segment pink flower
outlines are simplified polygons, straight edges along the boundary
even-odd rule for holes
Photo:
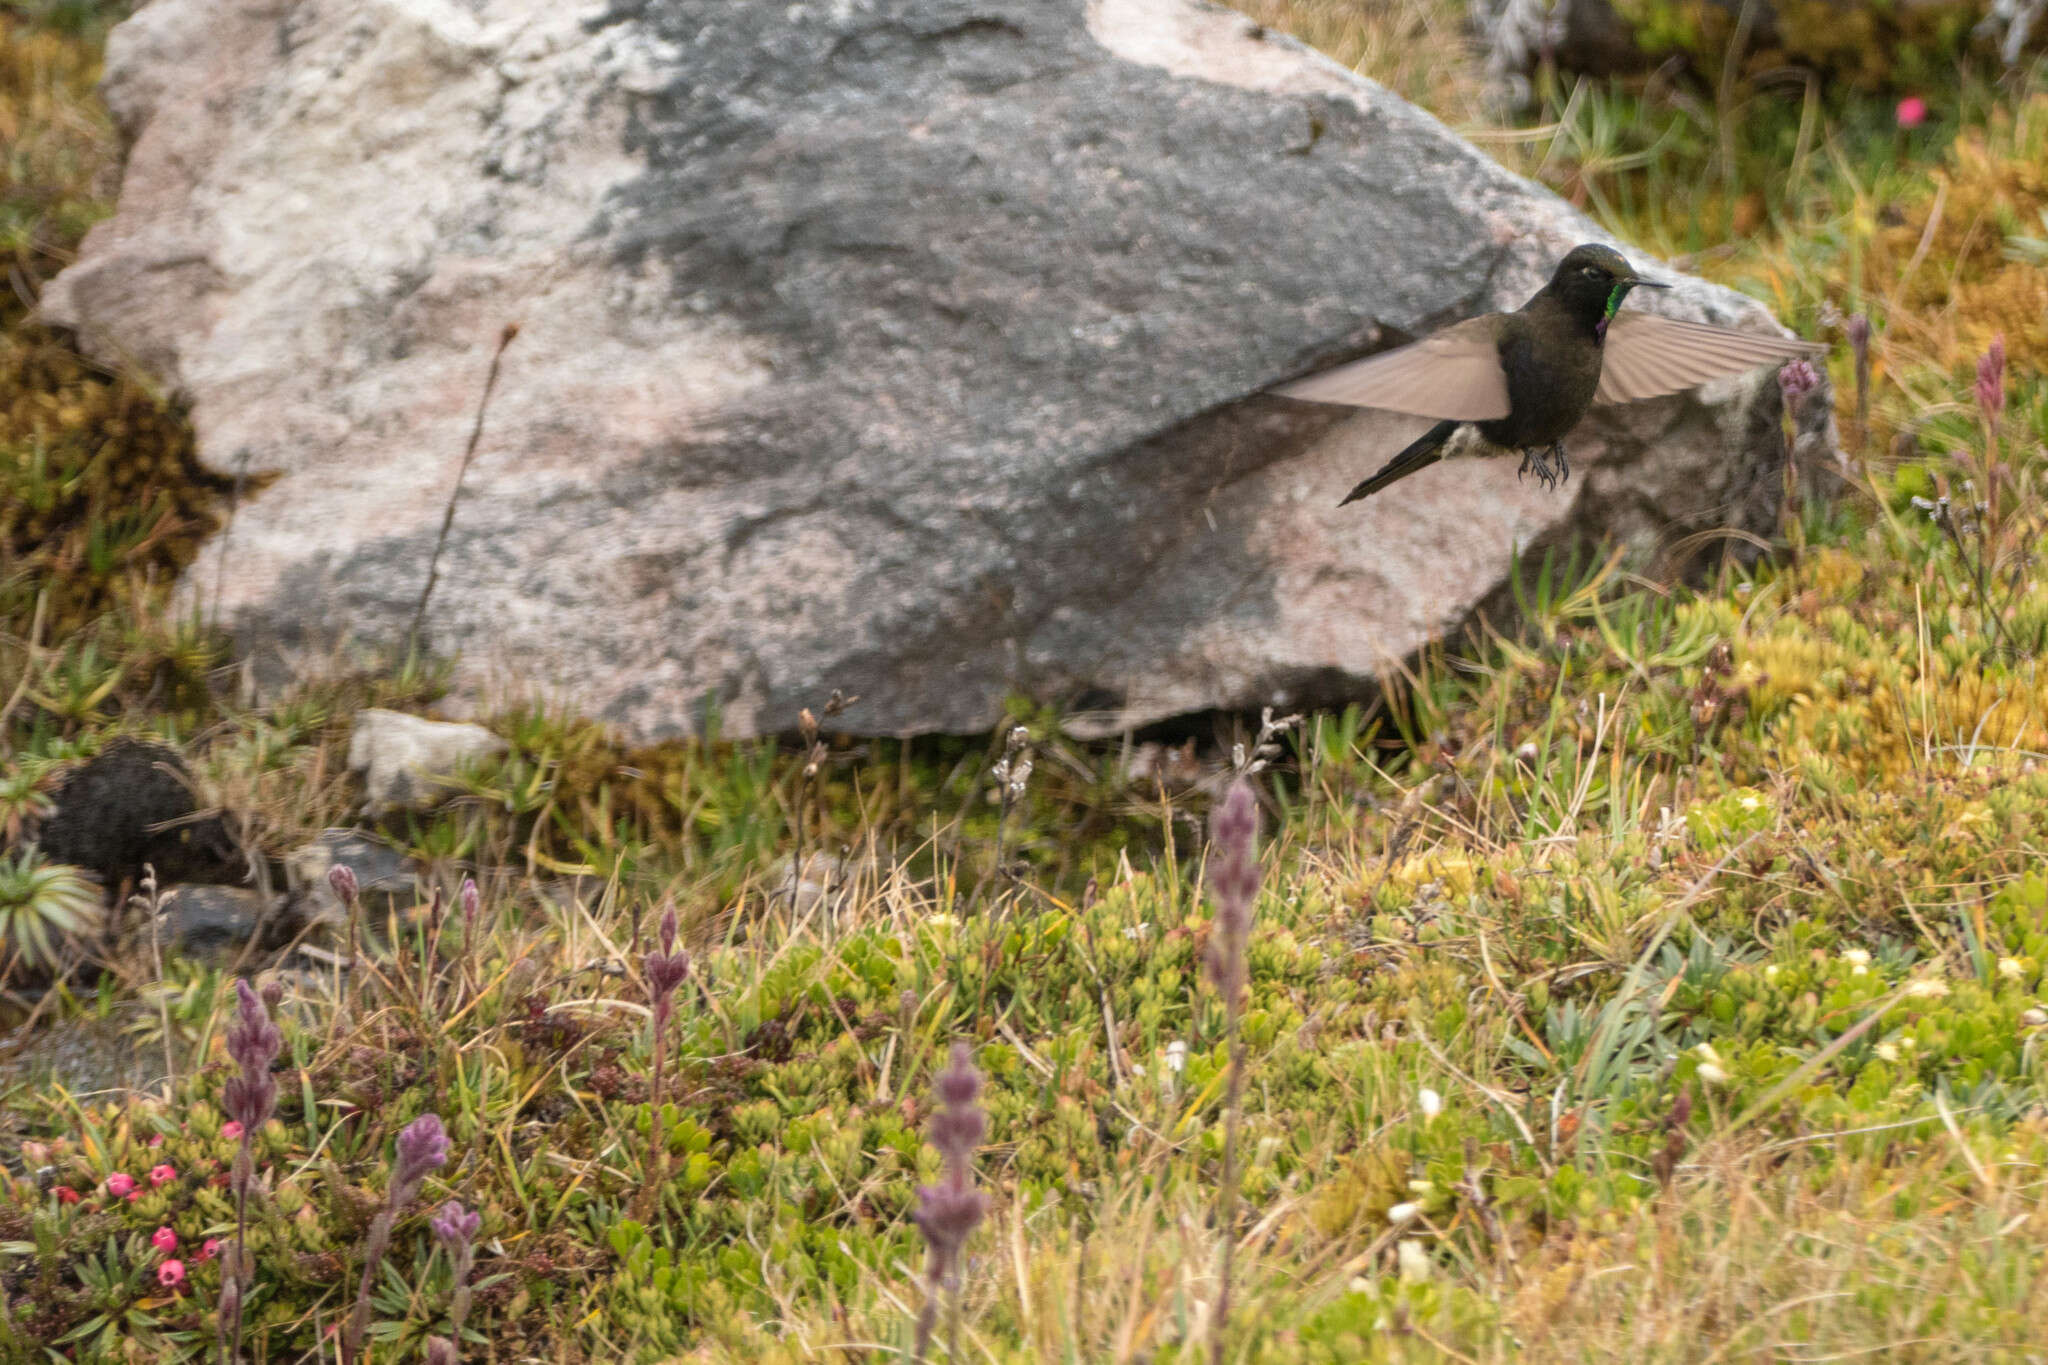
[[[222,1136],[230,1140],[240,1139],[244,1130],[241,1122],[230,1120],[223,1124],[220,1130]]]
[[[178,1239],[173,1229],[167,1226],[161,1226],[153,1235],[151,1239],[153,1246],[161,1253],[167,1255],[177,1249]]]
[[[153,1188],[159,1188],[177,1178],[177,1173],[174,1167],[167,1163],[154,1166],[149,1173],[149,1179]]]
[[[160,1265],[157,1274],[159,1284],[166,1288],[176,1288],[185,1281],[185,1268],[182,1262],[176,1259],[168,1259]]]
[[[203,1241],[197,1260],[201,1263],[214,1259],[218,1254],[221,1243],[219,1238],[208,1238]]]
[[[1899,127],[1903,129],[1917,128],[1926,121],[1929,111],[1926,101],[1918,96],[1907,96],[1899,101],[1896,110],[1896,120]]]
[[[151,1136],[147,1145],[154,1148],[162,1145],[165,1139],[163,1134],[158,1133]]]
[[[136,1183],[133,1178],[126,1174],[117,1172],[109,1177],[105,1183],[105,1187],[109,1193],[117,1197],[126,1196],[135,1189]]]
[[[62,1204],[75,1204],[79,1202],[80,1196],[76,1190],[68,1186],[60,1185],[54,1187],[53,1192]]]
[[[127,1202],[137,1202],[143,1195],[144,1191],[138,1189],[130,1191],[126,1196]]]

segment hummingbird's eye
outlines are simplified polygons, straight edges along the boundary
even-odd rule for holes
[[[1595,265],[1588,264],[1582,267],[1582,274],[1589,279],[1596,279],[1602,276],[1604,273],[1601,268]]]

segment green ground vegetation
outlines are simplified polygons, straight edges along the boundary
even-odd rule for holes
[[[1490,125],[1454,8],[1265,0],[1247,6],[1437,110],[1649,251],[1754,294],[1806,334],[1838,341],[1851,314],[1873,322],[1866,404],[1846,345],[1829,362],[1851,469],[1838,496],[1791,498],[1770,553],[1675,586],[1597,548],[1527,567],[1518,629],[1428,651],[1371,705],[1304,717],[1258,774],[1265,834],[1243,1023],[1247,1071],[1236,1222],[1219,1227],[1225,1012],[1200,965],[1210,926],[1204,829],[1238,734],[1180,749],[1064,742],[1056,716],[1022,707],[988,740],[795,744],[707,742],[629,753],[592,726],[530,706],[491,718],[509,752],[462,776],[448,805],[379,827],[440,879],[482,882],[481,918],[391,916],[373,971],[284,980],[278,1114],[257,1136],[248,1339],[257,1359],[301,1359],[346,1315],[401,1126],[435,1112],[452,1146],[372,1274],[371,1358],[413,1361],[448,1323],[453,1271],[425,1216],[453,1196],[484,1217],[464,1360],[873,1360],[907,1356],[924,1291],[915,1188],[937,1176],[931,1077],[962,1038],[988,1078],[978,1173],[993,1203],[968,1248],[957,1353],[973,1360],[1196,1361],[1215,1347],[1221,1240],[1237,1245],[1225,1361],[2031,1359],[2048,1316],[2048,676],[2048,584],[2037,569],[2048,510],[2048,81],[1953,68],[1921,91],[1935,117],[1902,129],[1893,96],[1823,95],[1813,83],[1543,80],[1531,119]],[[432,711],[432,667],[329,681],[256,707],[206,623],[165,615],[163,585],[232,494],[194,473],[187,429],[141,378],[98,371],[10,303],[0,317],[0,828],[31,823],[55,773],[125,733],[172,741],[252,845],[274,856],[351,812],[343,759],[350,716],[370,703]],[[0,1359],[197,1359],[212,1350],[221,1260],[200,1250],[233,1229],[222,1039],[235,997],[224,969],[176,962],[163,980],[115,955],[29,1005],[42,1027],[111,1027],[175,1075],[148,1095],[20,1084],[0,1108]],[[33,293],[102,212],[112,135],[90,92],[106,16],[90,10],[0,10],[0,218],[16,292]],[[662,905],[677,907],[693,958],[654,1095],[645,958]],[[0,871],[0,930],[52,903],[19,859]],[[1036,765],[1011,803],[990,768],[1021,724]],[[2003,336],[2002,406],[1977,393],[1978,358]],[[179,1240],[182,1281],[162,1284],[158,1229]]]

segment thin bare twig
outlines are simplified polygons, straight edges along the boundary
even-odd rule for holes
[[[417,650],[426,611],[438,577],[438,564],[450,533],[462,485],[480,439],[487,408],[499,374],[503,355],[520,330],[520,323],[515,322],[505,325],[493,356],[470,436],[459,466],[456,480],[449,497],[430,562],[427,576],[408,634],[408,650]]]

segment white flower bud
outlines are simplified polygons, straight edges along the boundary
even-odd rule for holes
[[[1418,1103],[1425,1120],[1432,1120],[1442,1112],[1443,1102],[1440,1094],[1433,1089],[1425,1087],[1420,1090],[1418,1097]]]
[[[1391,1225],[1400,1226],[1414,1221],[1421,1212],[1421,1204],[1414,1202],[1402,1202],[1387,1209],[1387,1218]]]

